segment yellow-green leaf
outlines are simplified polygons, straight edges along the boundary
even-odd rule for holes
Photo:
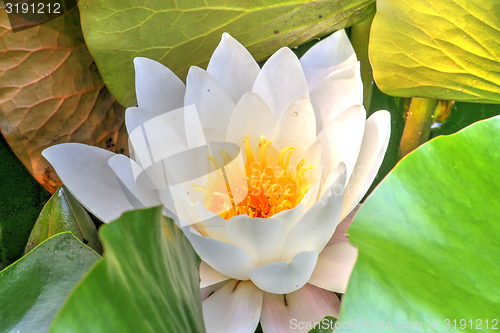
[[[382,91],[390,95],[406,97],[427,97],[441,99],[476,102],[500,103],[500,2],[496,0],[379,0],[371,32],[369,54],[376,83]]]

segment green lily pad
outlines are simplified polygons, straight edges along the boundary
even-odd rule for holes
[[[445,0],[379,0],[371,32],[369,52],[375,80],[382,91],[390,95],[406,97],[428,97],[440,99],[475,102],[500,103],[500,25],[498,19],[500,15],[500,2],[496,0],[475,0],[467,1]]]
[[[67,232],[51,237],[15,263],[0,272],[0,332],[48,332],[51,321],[64,302],[71,290],[94,263],[98,261],[99,255],[75,238],[71,233]]]
[[[205,68],[212,53],[219,42],[224,31],[229,33],[247,47],[257,60],[261,61],[283,46],[297,46],[313,38],[351,25],[362,20],[374,11],[374,0],[338,0],[318,1],[304,0],[264,1],[256,0],[246,1],[194,0],[186,1],[164,0],[130,0],[125,2],[121,0],[81,0],[78,4],[80,10],[82,27],[87,45],[99,68],[100,73],[109,89],[122,105],[128,107],[136,105],[134,78],[133,58],[138,56],[150,58],[159,61],[174,71],[179,77],[184,78],[190,66],[195,65]]]
[[[487,329],[487,319],[489,329],[500,320],[500,201],[498,197],[500,185],[500,116],[476,123],[453,135],[438,137],[423,145],[405,157],[370,196],[359,211],[348,232],[350,241],[359,248],[359,256],[343,301],[340,322],[355,322],[357,330],[362,332],[373,331],[366,322],[390,325],[396,330],[398,323],[408,324],[407,331],[418,332],[413,323],[421,323],[425,332],[448,332],[466,323],[467,332],[477,328]]]
[[[89,332],[134,332],[204,332],[204,324],[202,314],[198,268],[199,260],[187,239],[172,221],[162,217],[160,207],[148,209],[126,212],[117,220],[101,228],[99,233],[105,249],[104,257],[89,273],[73,291],[52,326],[50,333]]]

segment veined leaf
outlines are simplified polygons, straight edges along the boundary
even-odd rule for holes
[[[51,166],[41,155],[41,151],[51,145],[67,142],[79,142],[106,148],[116,152],[127,152],[127,137],[124,125],[124,110],[106,88],[86,47],[80,27],[78,9],[75,8],[65,15],[39,26],[15,33],[11,31],[5,9],[0,11],[0,129],[15,153],[34,177],[52,193],[62,184]]]
[[[10,266],[0,272],[0,332],[47,332],[53,318],[64,302],[71,290],[78,282],[92,265],[101,257],[74,237],[70,232],[59,234],[47,240],[34,249],[28,254]]]
[[[500,2],[496,0],[378,0],[377,11],[372,26],[369,50],[375,80],[382,91],[390,95],[409,97],[428,97],[440,99],[475,102],[500,103]]]
[[[436,332],[448,332],[456,328],[466,327],[468,332],[479,328],[492,330],[492,319],[499,320],[500,306],[500,222],[500,201],[497,196],[500,185],[500,116],[473,124],[452,136],[441,136],[421,146],[401,160],[395,168],[365,202],[357,214],[348,232],[350,241],[359,248],[359,257],[351,277],[343,302],[340,322],[356,322],[356,331],[371,332],[370,325],[390,322],[394,331],[398,322],[412,324],[407,330],[414,332],[421,330],[416,323],[422,325],[423,331]]]
[[[175,72],[179,77],[184,78],[190,66],[195,65],[205,68],[212,53],[219,42],[224,31],[229,33],[247,47],[259,62],[283,46],[287,45],[292,46],[300,45],[318,35],[325,34],[351,25],[363,19],[374,11],[373,0],[252,0],[248,1],[232,0],[227,1],[213,0],[152,0],[148,1],[136,0],[82,0],[78,3],[81,13],[82,26],[88,47],[96,62],[107,86],[121,104],[128,107],[136,105],[134,78],[133,58],[138,56],[150,58],[161,62]]]
[[[204,333],[204,327],[200,296],[198,267],[199,261],[189,242],[171,220],[166,220],[161,214],[161,207],[126,212],[117,220],[101,228],[99,233],[105,249],[104,258],[97,264],[74,290],[53,324],[50,333],[93,332],[132,332],[183,332]]]

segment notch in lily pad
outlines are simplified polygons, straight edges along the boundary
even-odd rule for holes
[[[60,187],[48,201],[42,210],[32,230],[25,249],[25,255],[45,240],[57,234],[69,231],[85,244],[100,254],[103,252],[101,243],[98,236],[96,227],[85,209],[65,187]]]

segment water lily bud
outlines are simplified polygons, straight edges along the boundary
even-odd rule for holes
[[[102,247],[97,234],[97,230],[93,222],[87,212],[83,207],[65,187],[60,187],[54,194],[46,204],[42,210],[34,226],[25,249],[25,255],[45,240],[59,233],[70,231],[79,239],[88,246],[95,250],[97,253],[102,254]]]

